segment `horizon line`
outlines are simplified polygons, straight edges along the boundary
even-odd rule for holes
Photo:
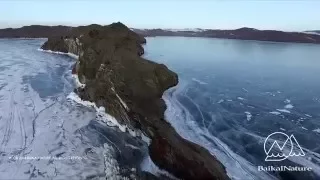
[[[261,31],[268,30],[278,31],[287,32],[307,32],[320,31],[318,30],[309,29],[307,30],[298,31],[290,30],[292,31],[287,30],[275,29],[263,29],[244,26],[237,28],[224,28],[226,29],[218,28],[198,28],[200,27],[192,28],[188,27],[182,28],[158,28],[160,27],[154,28],[142,28],[130,27],[126,25],[129,29],[149,30],[159,29],[166,30],[189,30],[187,29],[194,30],[198,29],[201,30],[235,30],[244,28],[253,29]],[[19,29],[24,27],[35,26],[43,26],[54,27],[58,26],[75,27],[93,25],[97,25],[106,26],[111,24],[113,23],[107,24],[101,24],[93,23],[89,23],[85,25],[84,24],[78,25],[67,25],[63,24],[53,25],[41,24],[37,24],[23,25],[16,27],[8,26],[10,27],[0,28],[0,30],[7,29]],[[115,23],[117,22],[112,22]],[[124,22],[123,24],[125,25]],[[118,22],[120,22],[119,20]]]

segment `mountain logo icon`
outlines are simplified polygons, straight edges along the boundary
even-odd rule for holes
[[[286,159],[291,156],[291,157],[298,156],[305,156],[305,154],[303,150],[297,140],[294,136],[293,134],[289,136],[286,134],[282,132],[275,132],[271,134],[265,139],[264,146],[264,150],[266,154],[265,162],[266,161],[281,161]]]

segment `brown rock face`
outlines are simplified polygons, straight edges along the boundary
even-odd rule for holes
[[[149,148],[150,156],[153,161],[161,168],[165,169],[175,175],[176,177],[187,180],[224,180],[229,178],[226,174],[225,169],[222,164],[218,161],[205,149],[198,145],[188,141],[179,136],[171,126],[163,124],[161,129],[157,132],[160,133],[155,135]]]
[[[62,50],[70,52],[70,47],[78,50],[79,60],[73,69],[78,75],[82,83],[86,84],[86,87],[77,89],[77,92],[82,99],[95,102],[98,107],[101,106],[105,107],[106,111],[117,119],[121,124],[125,124],[131,128],[136,128],[140,129],[152,139],[152,143],[150,147],[150,155],[155,164],[181,178],[188,179],[199,179],[199,177],[206,179],[228,179],[223,165],[216,160],[207,150],[185,140],[178,135],[169,123],[164,120],[165,103],[161,98],[164,91],[178,83],[178,76],[164,65],[153,62],[140,57],[144,52],[141,44],[146,42],[144,38],[131,31],[124,25],[120,23],[115,23],[108,26],[96,26],[92,29],[84,27],[80,28],[85,30],[73,29],[79,37],[78,49],[69,45],[74,43],[68,40],[50,39],[42,48],[53,50]],[[72,35],[67,39],[73,38],[77,38]]]
[[[61,37],[56,37],[54,38],[49,38],[47,42],[46,42],[42,45],[41,49],[46,50],[57,51],[65,53],[68,53],[68,49],[66,44],[65,43],[63,38]]]

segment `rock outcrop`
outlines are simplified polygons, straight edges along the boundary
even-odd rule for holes
[[[42,45],[41,49],[46,50],[56,51],[66,53],[71,53],[76,55],[80,55],[81,49],[81,44],[78,38],[65,38],[61,36],[62,37],[56,37],[50,38]]]
[[[42,45],[41,49],[46,50],[56,51],[66,53],[68,53],[68,47],[63,38],[64,37],[56,37],[54,38],[49,38],[48,41],[47,41]]]
[[[186,179],[229,179],[223,165],[205,149],[196,144],[189,142],[181,137],[168,122],[164,120],[164,113],[166,106],[162,98],[163,91],[178,84],[178,76],[164,65],[147,60],[140,56],[145,53],[141,44],[146,43],[145,39],[127,28],[123,23],[114,23],[108,26],[80,27],[77,29],[72,29],[73,33],[57,38],[49,38],[47,42],[42,46],[42,49],[55,51],[70,52],[75,53],[79,55],[79,59],[75,66],[73,72],[78,74],[81,83],[86,85],[75,90],[82,99],[95,102],[98,107],[103,106],[108,113],[115,117],[119,122],[131,129],[141,129],[152,141],[149,149],[152,160],[161,168],[170,172],[179,178]]]
[[[196,179],[207,180],[218,179],[220,180],[229,179],[222,164],[213,157],[207,150],[200,146],[184,139],[176,133],[174,129],[168,124],[164,123],[160,123],[156,125],[158,129],[155,135],[152,139],[152,142],[149,148],[150,155],[152,160],[161,168],[165,169],[181,179],[190,180]]]

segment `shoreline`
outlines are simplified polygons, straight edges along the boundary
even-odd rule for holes
[[[157,35],[153,36],[152,35],[148,36],[143,36],[146,38],[155,38],[159,37],[172,38],[193,38],[206,39],[225,40],[231,40],[229,41],[235,40],[247,42],[255,42],[259,43],[260,42],[274,44],[292,44],[309,45],[320,45],[320,43],[316,43],[300,42],[293,42],[279,41],[261,40],[244,39],[228,38],[211,37],[199,36],[190,36],[172,35],[173,36],[167,35]],[[31,39],[40,40],[47,40],[48,38],[26,38],[12,37],[14,38],[0,37],[0,40],[10,40],[14,39],[21,40],[33,40]],[[51,53],[62,54],[69,54],[67,53],[55,51],[51,51],[53,52]],[[43,51],[50,51],[52,50],[44,50],[39,48],[39,49],[36,50]],[[320,37],[320,34],[316,34],[317,35],[319,35]],[[315,34],[313,34],[311,35],[315,35]],[[73,55],[75,55],[74,53]]]
[[[100,120],[108,125],[108,126],[113,127],[118,127],[122,132],[126,132],[130,134],[131,136],[136,137],[141,137],[143,141],[147,143],[148,144],[150,144],[150,139],[141,132],[137,132],[142,130],[135,129],[131,129],[125,125],[123,125],[119,124],[115,117],[105,112],[105,108],[101,106],[99,107],[93,102],[82,100],[75,92],[71,92],[66,98],[71,100],[86,107],[90,107],[95,109],[97,117],[98,117],[102,118]],[[72,53],[67,53],[56,51],[37,49],[38,50],[42,52],[55,54],[66,55],[67,55],[77,60],[80,57]],[[86,84],[82,84],[79,79],[77,74],[70,74],[72,75],[76,88],[84,88]],[[141,134],[141,135],[138,134],[142,133]]]
[[[238,29],[229,30],[213,29],[206,29],[202,31],[195,31],[189,30],[175,31],[163,29],[132,29],[137,33],[145,37],[166,36],[194,37],[202,37],[211,38],[226,39],[249,40],[261,41],[274,42],[282,42],[297,43],[320,44],[320,34],[314,34],[302,32],[290,32],[274,30],[260,30],[252,28],[243,27]]]
[[[293,44],[306,45],[312,45],[319,46],[320,44],[320,43],[315,43],[297,42],[292,42],[274,41],[270,41],[264,40],[266,41],[261,40],[257,40],[241,39],[225,38],[211,37],[193,36],[171,36],[163,35],[165,36],[159,35],[157,36],[143,36],[146,38],[159,38],[163,37],[166,38],[191,38],[206,39],[221,40],[236,41],[253,42],[261,43],[278,44],[290,44],[295,45]],[[320,37],[320,34],[319,35]]]
[[[139,138],[148,145],[152,144],[151,143],[151,139],[144,134],[140,129],[131,129],[125,125],[123,125],[119,124],[117,120],[111,115],[106,112],[104,108],[105,107],[97,107],[95,103],[94,102],[86,101],[82,100],[76,93],[72,92],[70,92],[70,93],[66,98],[78,104],[81,104],[82,106],[95,109],[96,116],[96,120],[100,121],[110,127],[115,127],[121,131],[122,132],[127,133],[131,136],[135,138]],[[167,177],[172,179],[173,180],[177,180],[177,178],[173,175],[165,170],[164,170],[160,168],[154,163],[150,157],[150,153],[148,152],[147,151],[147,156],[143,159],[140,165],[141,170],[146,170],[146,172],[152,173],[159,178],[162,176],[167,176]],[[46,53],[57,54],[62,55],[66,55],[77,60],[80,58],[76,55],[72,53],[66,53],[57,51],[45,50],[39,48],[39,49],[36,50]],[[86,85],[80,82],[77,74],[73,74],[70,72],[74,82],[76,88],[82,88]]]

